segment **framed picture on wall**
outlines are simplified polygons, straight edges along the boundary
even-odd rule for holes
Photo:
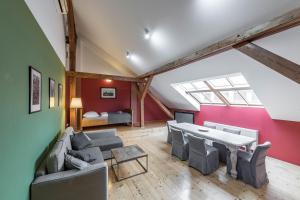
[[[106,99],[112,99],[116,98],[116,88],[100,88],[101,98]]]
[[[41,111],[41,107],[42,91],[42,77],[41,73],[37,70],[30,66],[29,69],[29,114]]]
[[[51,108],[55,107],[55,81],[53,79],[49,78],[49,108]]]
[[[62,104],[63,92],[63,88],[62,84],[59,83],[58,86],[58,106],[61,106]]]

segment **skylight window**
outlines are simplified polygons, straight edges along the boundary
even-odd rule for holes
[[[227,99],[230,104],[235,105],[247,105],[247,103],[241,96],[238,92],[239,91],[232,90],[230,91],[221,91],[220,93]]]
[[[173,84],[172,85],[180,94],[184,96],[187,100],[192,101],[191,103],[195,104],[195,102],[201,104],[207,104],[230,105],[253,106],[262,106],[262,104],[256,95],[243,75],[239,74],[235,74],[218,78],[212,78],[204,80],[198,80],[181,83]]]
[[[245,76],[239,75],[237,76],[228,77],[228,79],[233,86],[236,87],[250,87],[247,81],[244,77]]]
[[[229,81],[225,78],[220,78],[218,79],[213,79],[208,81],[209,84],[215,89],[231,88],[232,86]]]
[[[202,81],[194,81],[196,82],[192,82],[192,85],[198,90],[207,90],[210,88]]]

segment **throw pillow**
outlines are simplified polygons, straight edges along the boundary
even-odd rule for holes
[[[81,152],[83,151],[68,150],[68,154],[76,158],[77,158],[86,162],[92,162],[96,160],[96,157],[93,155],[89,153]]]
[[[82,170],[92,165],[90,165],[90,164],[86,162],[76,158],[70,155],[66,154],[65,155],[65,165],[66,169],[70,169],[69,170],[73,169],[77,169]]]
[[[72,149],[79,150],[80,150],[90,145],[91,144],[91,140],[85,133],[81,132],[82,133],[75,134],[71,136],[71,139]]]

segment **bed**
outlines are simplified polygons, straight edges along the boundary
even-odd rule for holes
[[[132,111],[131,109],[127,109],[125,110],[114,112],[107,112],[97,113],[93,111],[85,113],[82,117],[82,126],[83,128],[88,127],[99,126],[104,125],[121,124],[125,124],[129,125],[130,123],[132,126]]]

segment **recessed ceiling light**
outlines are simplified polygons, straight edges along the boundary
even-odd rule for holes
[[[129,59],[131,58],[131,55],[129,51],[127,51],[126,54],[126,58]]]
[[[144,37],[147,41],[148,40],[151,38],[151,34],[149,30],[150,29],[145,28],[144,31]]]

